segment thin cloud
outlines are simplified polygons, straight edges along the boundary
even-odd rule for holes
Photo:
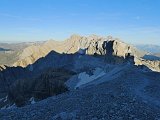
[[[20,19],[32,21],[43,21],[41,19],[35,18],[30,18],[21,16],[15,15],[4,13],[0,13],[0,16],[5,17],[17,19]]]

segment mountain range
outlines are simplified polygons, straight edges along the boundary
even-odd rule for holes
[[[135,45],[138,49],[149,52],[150,53],[157,54],[155,53],[160,53],[160,46],[158,45],[146,45],[140,44],[142,45]]]
[[[149,59],[145,56],[154,55],[145,51],[137,49],[137,48],[111,36],[103,37],[94,35],[88,36],[72,35],[71,37],[63,41],[50,40],[45,42],[30,43],[26,43],[21,47],[18,50],[10,47],[7,48],[1,47],[13,52],[9,53],[12,58],[17,57],[10,62],[1,65],[0,70],[0,119],[12,119],[16,120],[18,119],[61,120],[76,120],[119,119],[160,119],[160,111],[159,109],[160,105],[159,101],[160,97],[159,87],[160,89],[160,60],[156,59]]]

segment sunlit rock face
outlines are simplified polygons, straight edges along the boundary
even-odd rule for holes
[[[0,71],[2,71],[6,69],[6,66],[4,65],[0,65]]]
[[[128,55],[133,56],[134,56],[134,60],[136,65],[146,65],[151,69],[155,71],[160,71],[160,62],[158,61],[153,61],[142,59],[143,55],[144,57],[144,52],[141,52],[131,45],[125,43],[121,41],[110,36],[106,37],[102,37],[94,35],[88,36],[88,37],[76,35],[72,35],[71,37],[64,41],[56,41],[50,40],[41,45],[34,45],[30,46],[25,49],[24,49],[17,62],[15,62],[13,66],[20,66],[25,67],[29,65],[30,64],[32,64],[39,59],[39,58],[44,57],[51,51],[53,50],[61,54],[73,54],[75,53],[91,55],[99,55],[106,56],[106,60],[107,62],[111,62],[111,61],[115,63],[120,62],[122,62]],[[118,58],[113,60],[113,56],[115,56]]]
[[[160,61],[156,60],[158,61],[145,60],[145,59],[138,58],[140,59],[135,59],[136,66],[137,65],[144,65],[151,69],[153,71],[155,71],[160,72]]]
[[[20,66],[24,67],[35,62],[37,60],[42,57],[45,57],[49,52],[53,50],[59,53],[67,53],[65,54],[75,53],[79,51],[80,52],[79,50],[86,50],[86,54],[91,55],[97,54],[100,55],[105,55],[106,53],[106,49],[113,49],[113,55],[126,57],[125,56],[125,54],[128,53],[132,53],[139,56],[141,54],[138,52],[132,47],[118,40],[113,39],[111,36],[107,37],[102,37],[94,35],[87,37],[76,35],[72,35],[70,38],[64,41],[59,42],[57,41],[51,41],[53,40],[48,41],[41,45],[34,45],[30,46],[23,50],[22,54],[20,55],[19,59],[15,64],[14,62],[14,66]],[[109,44],[109,41],[113,41],[112,47],[111,45],[110,48],[105,47],[106,42],[107,43]]]

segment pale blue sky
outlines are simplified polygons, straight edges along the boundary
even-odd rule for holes
[[[0,42],[12,42],[23,41],[21,42],[30,41],[38,41],[52,39],[62,40],[69,37],[72,34],[76,34],[85,35],[94,34],[106,36],[111,35],[120,39],[126,42],[136,44],[156,44],[160,45],[160,0],[0,0]]]

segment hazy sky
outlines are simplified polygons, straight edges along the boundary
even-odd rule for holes
[[[68,37],[72,34],[76,33],[82,35],[94,34],[106,36],[111,35],[129,43],[138,44],[136,43],[145,44],[156,44],[160,45],[160,0],[0,0],[0,42],[31,41],[36,41],[52,39],[62,40]]]

